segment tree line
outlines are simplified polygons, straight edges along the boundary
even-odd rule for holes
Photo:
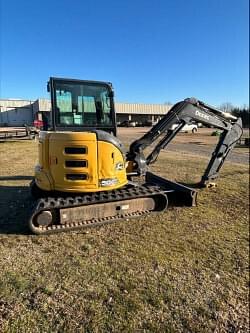
[[[245,128],[249,128],[250,122],[249,116],[250,114],[249,106],[245,105],[244,105],[241,107],[237,107],[235,106],[231,103],[227,102],[220,105],[219,109],[223,110],[221,111],[229,112],[238,117],[241,117],[244,129]]]

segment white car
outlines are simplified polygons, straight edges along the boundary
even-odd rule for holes
[[[198,126],[195,124],[186,124],[181,130],[180,132],[184,132],[186,133],[190,132],[195,133],[198,131]],[[171,130],[174,130],[178,125],[179,124],[175,124],[171,126]]]

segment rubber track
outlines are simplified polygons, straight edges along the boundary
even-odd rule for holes
[[[103,192],[98,192],[80,196],[60,197],[54,197],[42,198],[36,201],[29,222],[29,226],[32,232],[38,234],[49,234],[59,232],[61,231],[74,230],[85,227],[93,227],[123,219],[138,217],[150,213],[148,210],[129,213],[123,213],[118,215],[98,219],[94,218],[90,220],[78,220],[69,224],[53,224],[49,226],[36,226],[33,221],[37,214],[44,210],[55,211],[65,208],[70,208],[101,203],[106,203],[145,197],[153,197],[157,195],[162,195],[167,203],[167,199],[165,194],[159,187],[155,186],[139,185],[141,186],[127,186],[121,189]]]

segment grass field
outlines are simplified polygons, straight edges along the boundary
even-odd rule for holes
[[[172,208],[163,214],[114,224],[88,230],[41,237],[30,235],[26,225],[31,200],[28,187],[37,157],[37,142],[24,140],[0,143],[0,326],[0,332],[184,332],[248,332],[248,243],[249,239],[248,218],[248,167],[244,165],[227,163],[223,168],[217,188],[200,192],[198,208]],[[162,154],[157,164],[152,168],[155,173],[169,178],[191,183],[199,180],[207,159],[170,152]]]

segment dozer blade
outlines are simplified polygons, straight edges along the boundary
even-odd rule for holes
[[[145,179],[148,186],[158,186],[163,192],[167,194],[169,205],[178,206],[196,206],[197,204],[197,196],[198,192],[194,189],[180,183],[175,182],[165,179],[150,172],[147,172],[146,175]]]

